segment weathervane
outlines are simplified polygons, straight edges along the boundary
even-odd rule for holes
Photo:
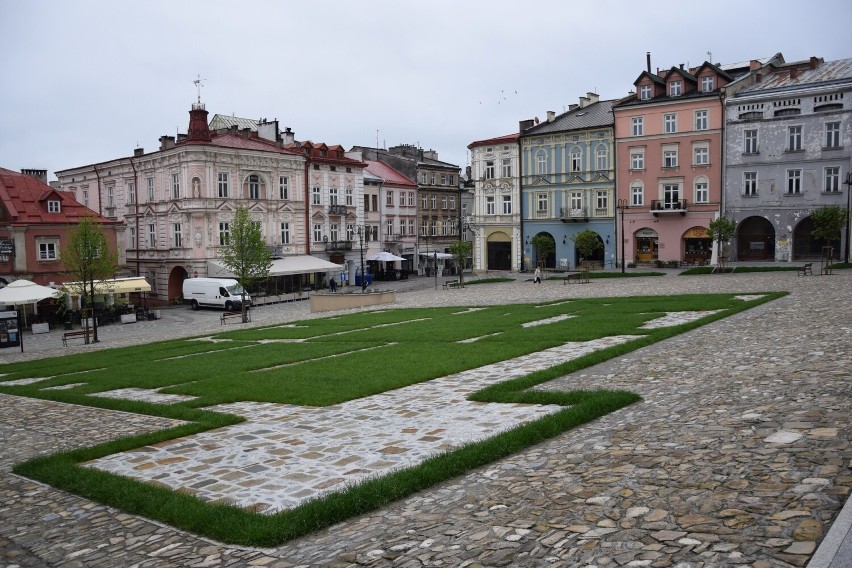
[[[201,82],[205,80],[201,79],[200,75],[201,74],[197,75],[197,79],[193,81],[197,88],[198,93],[197,94],[197,104],[200,109],[202,105],[200,97],[201,87],[205,85]]]

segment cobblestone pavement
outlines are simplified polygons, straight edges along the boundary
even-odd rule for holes
[[[261,550],[224,546],[129,515],[9,474],[10,465],[32,456],[98,442],[167,425],[162,419],[5,396],[0,397],[0,563],[9,566],[467,566],[804,566],[852,489],[852,270],[830,276],[798,277],[787,273],[625,279],[564,286],[551,280],[538,287],[523,281],[444,291],[405,282],[398,292],[399,306],[487,304],[587,296],[791,290],[789,296],[552,382],[540,388],[624,388],[641,394],[643,401],[529,449],[382,509],[273,549]],[[3,361],[126,344],[147,325],[152,338],[202,333],[218,329],[218,319],[205,312],[168,311],[160,321],[104,329],[102,345],[41,349],[43,339],[33,336],[31,354],[0,354]],[[257,309],[253,325],[309,317],[306,302]],[[188,323],[175,321],[175,317],[198,318]]]

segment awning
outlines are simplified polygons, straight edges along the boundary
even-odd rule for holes
[[[308,274],[318,272],[327,272],[334,271],[338,272],[344,269],[341,266],[310,255],[295,255],[273,260],[269,275],[272,276],[278,276],[302,274]],[[235,276],[230,270],[218,261],[208,261],[208,277],[225,277],[234,278]]]
[[[104,280],[94,280],[95,294],[118,294],[136,292],[147,292],[151,291],[151,286],[144,277],[131,277],[127,278],[123,278]],[[76,295],[80,291],[82,287],[80,282],[67,282],[62,284],[61,288],[68,292]]]
[[[424,257],[434,258],[437,254],[437,258],[442,260],[449,259],[453,258],[453,255],[448,253],[434,252],[422,252],[422,250],[419,254]]]

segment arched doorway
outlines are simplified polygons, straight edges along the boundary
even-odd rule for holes
[[[702,265],[709,262],[712,254],[712,240],[706,228],[698,226],[688,229],[683,235],[685,256],[683,260],[687,262]]]
[[[486,270],[511,270],[511,240],[510,236],[500,230],[489,235],[486,245],[487,249],[487,261]]]
[[[654,229],[643,228],[634,233],[635,244],[636,248],[635,253],[636,262],[652,262],[658,258],[658,234]]]
[[[793,234],[793,260],[806,259],[817,259],[822,257],[822,247],[829,245],[833,247],[834,257],[838,259],[841,249],[841,243],[839,238],[829,242],[823,239],[818,239],[811,236],[814,228],[812,218],[809,216],[799,222],[794,229]]]
[[[599,266],[603,269],[605,257],[605,248],[603,240],[600,235],[596,233],[597,239],[600,245],[590,257],[586,258],[581,258],[582,256],[576,246],[574,248],[574,267],[580,267],[582,262],[587,263],[587,266]]]
[[[741,221],[737,229],[737,260],[775,260],[775,232],[771,222],[762,217],[754,216]]]
[[[534,245],[533,248],[533,253],[535,257],[535,266],[540,266],[546,268],[555,268],[556,264],[556,243],[554,238],[550,233],[542,232],[537,234],[534,238],[550,241],[549,246],[545,247],[550,251],[543,258],[539,256],[539,252]]]
[[[173,304],[177,298],[182,297],[182,289],[183,281],[188,278],[188,274],[185,268],[181,266],[175,266],[169,274],[168,283],[168,303]]]

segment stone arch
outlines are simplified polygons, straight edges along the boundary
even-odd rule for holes
[[[771,222],[762,216],[751,216],[743,220],[738,224],[736,232],[737,260],[775,260],[775,230]]]
[[[168,303],[173,304],[178,298],[182,297],[182,286],[185,279],[188,278],[188,271],[182,266],[175,266],[169,274],[168,281]]]

